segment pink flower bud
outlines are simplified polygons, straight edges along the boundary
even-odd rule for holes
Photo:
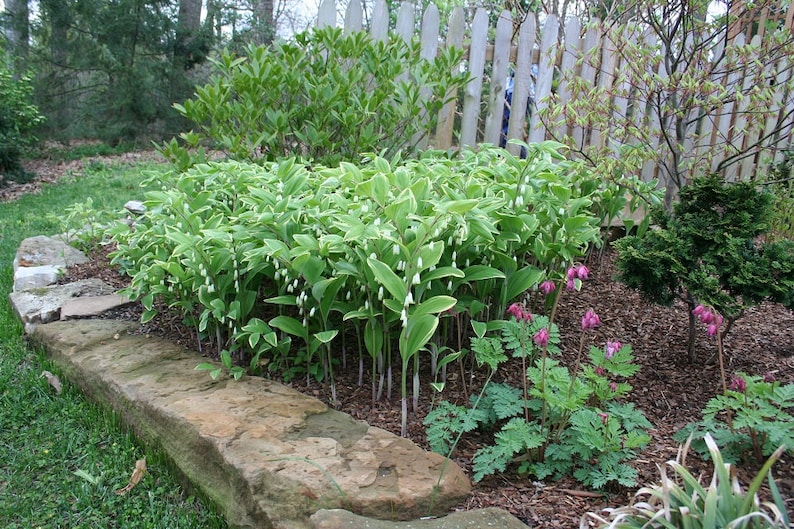
[[[601,324],[600,319],[596,313],[590,308],[583,317],[581,322],[583,331],[586,330],[593,329]]]
[[[614,355],[616,353],[621,349],[622,343],[618,341],[612,342],[607,340],[605,358],[610,360]]]
[[[575,266],[574,268],[573,266],[568,268],[567,273],[567,278],[568,280],[572,280],[577,276],[577,272]]]
[[[566,289],[569,290],[575,290],[575,284],[573,279],[568,279],[566,282]]]
[[[608,421],[609,415],[605,413],[598,413],[599,417],[601,418],[602,424],[606,425]]]
[[[599,376],[604,376],[606,373],[605,369],[603,367],[599,366],[594,369],[595,374]]]
[[[539,289],[543,294],[547,296],[556,289],[556,285],[552,280],[547,280],[540,283]]]
[[[718,324],[712,323],[707,326],[707,336],[712,337],[716,336],[719,330],[719,329],[717,325]]]
[[[744,393],[746,390],[746,383],[745,379],[739,376],[734,375],[731,381],[729,388],[730,390],[739,392]]]
[[[509,314],[513,316],[517,319],[520,320],[523,312],[523,307],[518,303],[513,303],[508,307],[507,312]]]
[[[548,344],[549,338],[549,331],[544,327],[537,331],[533,337],[533,342],[540,347],[544,347]]]
[[[699,317],[706,309],[702,304],[700,304],[695,307],[692,312],[695,316]]]
[[[576,276],[581,280],[587,280],[589,277],[589,269],[584,265],[580,265],[576,270]]]
[[[610,382],[609,386],[612,392],[617,392],[618,386],[618,384],[617,383],[613,381],[614,382]]]
[[[763,381],[766,383],[773,383],[777,380],[776,379],[773,373],[769,372],[767,372],[764,376]]]

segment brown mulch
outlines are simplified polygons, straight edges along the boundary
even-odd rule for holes
[[[564,361],[572,362],[578,348],[580,320],[586,309],[593,308],[603,321],[593,335],[594,344],[601,345],[612,339],[631,344],[641,370],[631,381],[634,388],[630,398],[655,427],[650,431],[652,441],[633,463],[640,473],[639,485],[657,483],[659,474],[658,465],[675,458],[678,448],[672,437],[681,427],[700,418],[700,411],[708,400],[720,391],[721,383],[716,345],[702,333],[698,336],[698,359],[691,364],[687,357],[687,315],[683,304],[668,308],[651,305],[614,280],[613,254],[607,251],[602,259],[595,258],[589,263],[591,272],[580,293],[565,293],[556,320],[562,333]],[[456,508],[461,510],[492,506],[504,508],[532,527],[543,528],[578,527],[583,513],[629,504],[635,491],[627,489],[612,490],[602,496],[594,495],[570,479],[553,482],[540,482],[508,472],[489,477],[476,484],[470,497]],[[764,304],[747,311],[725,339],[725,358],[727,375],[740,371],[755,374],[773,373],[782,384],[794,383],[794,313],[776,304]],[[358,386],[358,359],[348,358],[348,368],[336,370],[339,402],[332,405],[356,418],[396,433],[400,430],[399,388],[390,401],[384,400],[372,407],[368,372],[364,373],[365,386]],[[182,325],[178,315],[166,313],[145,326],[144,332],[160,334],[195,350],[199,349],[193,332]],[[127,278],[121,277],[108,265],[105,255],[109,248],[102,248],[93,253],[91,263],[70,269],[68,280],[98,276],[117,286],[125,284]],[[790,512],[794,514],[794,457],[790,451],[775,465],[775,475]],[[423,387],[419,409],[410,416],[409,437],[422,446],[427,446],[422,420],[430,407],[431,388]],[[452,459],[467,470],[471,470],[471,458],[481,440],[474,436],[464,437]],[[298,389],[331,403],[329,388],[316,382],[308,385],[302,380],[290,382]],[[443,398],[461,403],[465,401],[459,377],[451,374]],[[743,467],[738,472],[741,483],[746,486],[757,468]],[[687,461],[696,470],[707,473],[709,465],[691,456]],[[515,384],[520,368],[509,366],[501,369]],[[480,371],[467,384],[472,392],[485,376]],[[136,318],[141,312],[133,308],[112,316]],[[214,347],[204,343],[201,348],[206,354]]]

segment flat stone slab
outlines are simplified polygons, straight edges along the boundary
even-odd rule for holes
[[[60,319],[61,307],[67,302],[76,298],[107,295],[112,293],[116,290],[99,279],[86,279],[63,285],[57,285],[12,292],[9,297],[11,307],[14,312],[27,328],[32,325],[52,322]]]
[[[345,509],[368,517],[409,520],[430,514],[442,515],[470,493],[470,482],[459,467],[439,455],[422,450],[411,441],[361,422],[293,389],[259,377],[244,377],[239,382],[224,377],[214,380],[194,367],[205,358],[162,339],[129,333],[138,324],[111,320],[78,320],[37,326],[32,333],[33,340],[43,345],[68,380],[78,384],[89,397],[115,408],[140,437],[164,449],[187,478],[219,506],[231,526],[248,528],[311,529],[310,516],[322,509]]]
[[[14,277],[13,291],[20,291],[27,290],[49,286],[55,284],[63,273],[64,269],[58,266],[50,265],[42,265],[44,266],[26,267],[19,267],[15,269]]]
[[[344,510],[321,510],[311,516],[310,520],[312,529],[529,529],[518,518],[501,509],[493,508],[487,508],[477,510],[453,513],[443,517],[402,522],[385,521],[366,518]]]
[[[15,257],[13,266],[15,271],[20,267],[34,267],[47,265],[64,268],[88,262],[89,258],[81,251],[67,244],[62,240],[41,235],[24,239],[20,244]]]
[[[65,301],[61,307],[60,314],[60,320],[66,320],[98,316],[107,311],[129,305],[133,302],[125,297],[115,293],[106,295],[76,298]]]

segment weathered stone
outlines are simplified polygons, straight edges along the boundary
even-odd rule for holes
[[[402,522],[388,521],[366,518],[341,509],[321,510],[310,517],[311,529],[528,529],[528,526],[506,511],[495,508],[486,508],[477,510],[453,513],[443,517]]]
[[[23,240],[20,244],[14,260],[14,270],[20,267],[33,267],[49,265],[64,268],[88,262],[88,257],[82,252],[58,239],[45,236],[35,236]]]
[[[35,289],[55,284],[64,271],[59,266],[47,265],[43,266],[25,267],[17,267],[14,273],[14,280],[13,291],[19,291]]]
[[[132,214],[135,215],[141,215],[146,212],[147,209],[143,202],[136,200],[131,200],[124,204],[124,208]]]
[[[118,294],[109,294],[100,296],[82,297],[68,300],[61,305],[60,316],[60,320],[66,320],[97,316],[107,311],[128,305],[132,303],[132,301]]]
[[[9,295],[10,305],[15,314],[27,327],[34,324],[47,323],[59,320],[62,305],[69,300],[85,296],[99,296],[113,293],[115,289],[98,279],[87,279],[64,285],[57,285],[13,292]]]
[[[194,367],[202,358],[165,340],[126,333],[133,324],[106,320],[82,320],[37,326],[32,337],[43,345],[68,379],[80,385],[88,395],[115,408],[142,438],[159,445],[168,453],[182,472],[220,507],[232,527],[309,529],[309,517],[322,508],[345,508],[367,516],[394,519],[411,519],[431,513],[442,514],[469,494],[470,483],[460,468],[440,456],[420,449],[414,443],[330,409],[320,401],[264,378],[246,377],[237,382],[222,377],[214,381]]]

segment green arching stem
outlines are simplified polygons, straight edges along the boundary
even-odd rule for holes
[[[552,307],[549,318],[549,333],[551,330],[562,293],[563,289],[562,283],[558,284],[557,292]],[[548,344],[543,346],[542,353],[541,381],[541,385],[540,389],[542,395],[545,390],[545,381],[546,367],[548,352]],[[543,431],[545,426],[547,415],[547,401],[544,397],[542,400],[541,421],[541,431]],[[524,373],[524,377],[526,377],[526,373]]]

